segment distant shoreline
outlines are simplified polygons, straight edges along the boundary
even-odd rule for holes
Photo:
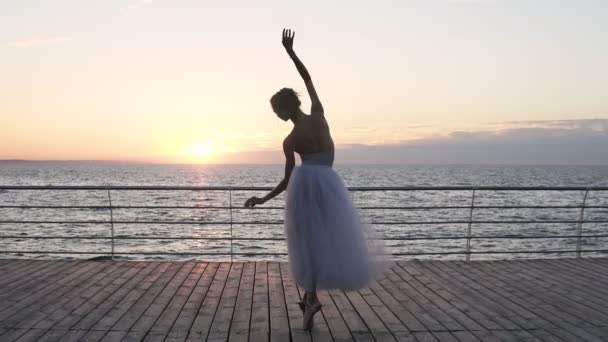
[[[285,164],[281,163],[175,163],[144,161],[97,160],[40,160],[18,159],[0,159],[0,163],[24,163],[22,164],[30,163],[34,164],[36,163],[83,164],[118,164],[141,165],[168,165],[211,166],[281,166]],[[335,166],[410,166],[414,167],[423,166],[477,166],[496,167],[535,166],[571,167],[594,166],[604,166],[608,167],[608,163],[604,164],[598,163],[593,164],[589,163],[573,163],[569,164],[557,163],[540,163],[536,164],[526,163],[435,163],[344,163],[336,162]]]

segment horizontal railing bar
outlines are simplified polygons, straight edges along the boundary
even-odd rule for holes
[[[284,207],[256,207],[232,206],[234,207],[226,206],[111,206],[113,207],[107,206],[48,206],[36,205],[32,206],[26,205],[0,205],[0,208],[30,209],[111,209],[109,208],[116,209],[227,209],[225,210],[232,209],[261,210],[278,209],[284,209]]]
[[[517,250],[519,251],[472,251],[468,252],[464,251],[460,252],[425,252],[421,253],[413,252],[402,252],[392,253],[389,255],[447,255],[454,254],[452,255],[481,254],[549,254],[572,253],[576,253],[578,250],[556,250],[536,251],[522,250],[524,251]],[[608,253],[608,250],[581,250],[582,253],[590,253],[595,252]]]
[[[114,255],[209,255],[226,256],[231,255],[230,253],[212,252],[190,252],[186,253],[174,252],[116,252],[115,250]],[[111,252],[75,251],[71,252],[65,251],[0,251],[0,254],[69,254],[76,254],[111,255]],[[287,255],[287,253],[274,252],[264,253],[248,253],[244,252],[240,253],[236,252],[233,252],[232,255],[243,255],[247,256],[256,255]]]
[[[551,250],[539,251],[520,250],[516,251],[472,251],[468,252],[464,251],[454,252],[403,252],[389,253],[384,255],[391,255],[395,256],[404,255],[439,255],[494,254],[553,254],[574,253],[578,250]],[[259,253],[235,252],[231,253],[211,252],[191,252],[185,253],[181,252],[114,252],[114,255],[215,255],[219,256],[240,255],[245,256],[268,255],[289,255],[286,253],[277,252]],[[0,251],[0,254],[76,254],[81,255],[85,254],[92,255],[110,255],[110,252],[66,251],[18,251]],[[596,250],[581,250],[580,253],[608,253],[608,250],[598,249]]]
[[[286,238],[268,238],[246,237],[206,237],[184,236],[169,236],[165,237],[157,236],[116,236],[112,239],[121,240],[208,240],[231,241],[284,241]],[[508,235],[486,236],[481,235],[477,236],[470,236],[471,239],[548,239],[585,238],[599,238],[608,237],[608,234],[600,234],[598,235],[558,235],[536,236],[514,236]],[[22,235],[0,235],[0,239],[64,239],[68,240],[72,239],[93,240],[112,240],[111,236],[42,236],[36,235],[32,236]],[[467,236],[439,236],[435,237],[425,236],[415,236],[411,237],[385,237],[373,240],[397,241],[430,240],[452,240],[467,239]]]
[[[471,254],[546,254],[569,253],[575,253],[579,251],[575,250],[552,250],[538,251],[522,250],[517,251],[471,251]],[[604,253],[608,252],[608,249],[598,249],[596,250],[581,250],[581,252],[600,252]]]
[[[0,205],[0,208],[25,209],[104,209],[109,210],[110,208],[115,209],[212,209],[255,210],[281,210],[285,207],[267,207],[261,206],[255,207],[231,206],[111,206],[54,206],[32,205]],[[445,209],[470,209],[470,206],[365,206],[356,208],[364,210],[422,210]],[[584,207],[580,205],[557,206],[475,206],[474,209],[579,209]],[[608,209],[608,206],[595,206],[585,205],[584,209]]]
[[[268,191],[274,189],[270,187],[232,186],[142,186],[116,185],[104,186],[80,185],[0,185],[0,189],[5,190],[105,190],[185,190],[198,191],[202,190],[213,191]],[[458,190],[465,191],[478,190],[501,191],[603,191],[607,191],[608,187],[602,186],[593,186],[589,187],[583,186],[395,186],[393,187],[349,187],[349,191],[419,191]]]
[[[585,220],[581,221],[577,220],[506,220],[502,221],[490,220],[476,220],[472,221],[466,220],[457,220],[453,221],[409,221],[367,222],[373,225],[423,225],[446,224],[466,224],[470,223],[475,224],[526,224],[541,223],[545,224],[554,223],[608,223],[608,220]],[[115,221],[111,223],[118,224],[156,224],[179,225],[224,225],[228,224],[241,225],[283,225],[282,221],[190,221]],[[36,220],[32,221],[6,220],[1,220],[0,224],[110,224],[110,221],[40,221]]]

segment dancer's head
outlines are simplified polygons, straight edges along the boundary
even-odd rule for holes
[[[271,105],[273,110],[277,115],[280,118],[285,121],[288,120],[299,112],[301,103],[296,92],[292,89],[288,88],[283,88],[272,96],[270,100]]]

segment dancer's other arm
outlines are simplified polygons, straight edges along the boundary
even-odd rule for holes
[[[324,116],[324,110],[313,84],[311,77],[309,73],[304,65],[300,60],[296,54],[293,49],[293,41],[296,33],[284,28],[282,36],[282,43],[291,59],[292,59],[299,73],[304,81],[312,103],[311,108],[311,116]]]
[[[295,161],[294,148],[289,136],[283,141],[283,148],[286,160],[285,167],[285,173],[284,177],[281,181],[272,191],[262,198],[254,197],[249,198],[245,203],[245,207],[252,207],[258,204],[262,204],[275,197],[281,193],[286,189],[292,172],[295,166]]]

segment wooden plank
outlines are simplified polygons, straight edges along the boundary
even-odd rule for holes
[[[145,342],[164,342],[168,332],[158,331],[149,331],[143,340]]]
[[[418,342],[439,342],[439,340],[430,332],[413,332],[413,334]]]
[[[179,288],[187,278],[196,264],[192,262],[186,262],[171,280],[166,284],[162,290],[140,317],[136,323],[129,329],[132,331],[146,331],[150,330]]]
[[[397,336],[402,336],[410,331],[407,328],[399,319],[385,304],[372,290],[370,285],[370,288],[362,289],[358,291],[360,295],[366,303],[374,312],[394,337],[398,340],[401,339]],[[371,326],[368,322],[368,326]]]
[[[104,342],[115,342],[120,341],[126,336],[127,332],[123,331],[108,331],[110,332],[106,332],[102,339],[99,341]]]
[[[542,329],[534,329],[532,330],[528,330],[529,333],[533,335],[537,338],[544,342],[565,342],[564,340],[552,334],[546,330]]]
[[[57,292],[61,293],[64,289],[64,286],[71,283],[75,279],[77,279],[85,272],[98,266],[92,262],[87,264],[80,264],[76,266],[78,267],[75,271],[64,274],[63,272],[59,274],[60,278],[53,282],[48,283],[43,283],[38,287],[34,288],[29,296],[16,295],[12,300],[8,301],[7,307],[0,313],[0,321],[4,324],[12,325],[17,323],[26,316],[32,313],[38,302],[56,298],[52,294]]]
[[[193,323],[210,287],[219,267],[219,263],[209,263],[205,269],[201,278],[200,278],[190,296],[184,305],[176,319],[167,337],[166,341],[185,341],[189,333]]]
[[[352,305],[367,327],[376,341],[396,341],[395,337],[391,333],[380,318],[376,315],[374,311],[357,291],[344,291],[344,293],[349,300],[350,304]]]
[[[158,267],[159,263],[157,262],[138,262],[136,273],[126,282],[121,284],[110,296],[105,299],[91,311],[81,318],[76,325],[71,328],[75,329],[89,330],[94,326],[102,319],[105,317],[110,310],[121,302],[129,292]]]
[[[61,342],[78,342],[83,341],[83,336],[88,332],[84,330],[68,330],[66,334],[64,334],[61,338]]]
[[[471,310],[468,314],[476,320],[480,319],[484,319],[484,324],[487,330],[505,329],[512,330],[534,328],[526,319],[521,319],[520,312],[515,313],[511,311],[508,305],[505,305],[500,301],[501,297],[495,295],[494,291],[484,291],[483,287],[479,288],[475,282],[445,266],[446,262],[429,261],[424,263],[415,263],[418,265],[424,265],[437,278],[443,279],[445,284],[450,284],[449,291],[461,301],[467,302]],[[488,320],[494,322],[498,327],[485,325]],[[480,330],[478,329],[467,329],[470,330]]]
[[[267,268],[268,264],[267,262],[256,262],[256,269],[254,279],[254,290],[252,304],[252,308],[250,328],[250,340],[257,341],[269,341],[270,324],[269,319],[269,305]]]
[[[322,305],[322,312],[327,325],[334,341],[349,341],[353,340],[353,336],[344,318],[335,304],[328,291],[324,290],[317,293],[318,298]],[[301,312],[295,316],[294,323],[291,325],[292,333],[295,331],[294,324],[300,329],[302,329],[302,316]],[[295,304],[298,311],[299,307]]]
[[[107,332],[99,331],[75,330],[78,331],[85,331],[86,333],[79,338],[78,341],[87,342],[96,342],[101,341],[106,333]]]
[[[548,330],[548,332],[555,336],[556,336],[564,341],[574,341],[578,342],[580,341],[584,341],[586,340],[577,335],[573,335],[573,332],[568,329],[564,329],[556,328],[554,329]]]
[[[398,262],[399,267],[395,267],[395,271],[404,281],[417,290],[447,316],[459,323],[449,329],[451,330],[461,330],[465,329],[472,330],[497,329],[501,327],[497,323],[464,300],[462,291],[458,293],[453,292],[454,284],[450,282],[446,282],[442,277],[438,276],[429,269],[416,262],[410,262],[405,266]],[[451,291],[447,290],[448,287]]]
[[[141,342],[145,338],[146,332],[136,331],[129,331],[124,337],[121,342]]]
[[[333,289],[328,291],[328,292],[336,307],[342,316],[350,331],[355,341],[372,341],[374,340],[373,336],[364,321],[363,321],[342,290]]]
[[[422,323],[395,298],[383,288],[379,281],[372,283],[369,290],[381,301],[382,305],[395,315],[403,324],[406,327],[407,331],[423,331],[427,329]]]
[[[580,275],[576,272],[569,272],[567,268],[561,268],[561,265],[554,268],[552,267],[558,263],[551,263],[551,266],[541,265],[535,265],[535,271],[542,273],[543,279],[548,279],[555,280],[555,285],[552,287],[557,294],[565,297],[569,302],[576,301],[578,305],[588,310],[592,310],[601,313],[599,316],[603,317],[602,321],[606,322],[608,315],[608,281],[601,281],[590,274],[586,276]],[[594,317],[595,320],[600,317]]]
[[[73,261],[57,261],[55,262],[41,262],[35,264],[24,273],[17,271],[15,273],[11,273],[13,276],[11,283],[7,283],[3,285],[4,290],[2,292],[0,296],[13,296],[20,293],[27,292],[31,292],[32,288],[39,286],[41,281],[45,282],[52,281],[57,274],[75,266]]]
[[[4,342],[5,341],[14,341],[26,333],[27,333],[28,329],[8,328],[1,334],[0,335],[0,341]]]
[[[221,263],[218,269],[201,306],[197,313],[187,339],[187,341],[198,341],[205,340],[207,337],[220,301],[221,295],[224,289],[230,268],[230,263]]]
[[[535,273],[520,263],[515,262],[511,265],[500,262],[496,262],[507,272],[518,272],[518,276],[525,281],[532,288],[537,289],[534,292],[535,297],[557,308],[562,312],[567,313],[573,317],[583,326],[587,324],[592,325],[596,325],[606,321],[607,316],[587,306],[581,304],[572,298],[577,297],[573,292],[560,293],[559,288],[553,283],[549,284],[542,276]]]
[[[143,267],[142,263],[121,262],[122,267],[111,273],[96,283],[79,296],[79,299],[85,299],[84,301],[80,301],[69,314],[57,322],[53,327],[59,329],[70,329],[76,326],[79,321],[91,312],[110,296],[123,284],[138,273]],[[86,329],[76,329],[79,330],[88,330]]]
[[[469,331],[455,331],[451,333],[460,341],[463,342],[482,342],[481,340],[476,337]]]
[[[188,277],[177,291],[169,303],[150,330],[153,332],[164,332],[166,336],[170,330],[186,302],[191,295],[196,285],[202,276],[204,271],[209,263],[202,263],[198,262],[194,267],[188,276]]]
[[[14,267],[1,271],[4,275],[0,281],[0,296],[6,293],[6,291],[17,291],[20,287],[30,283],[33,281],[44,278],[46,274],[53,274],[52,271],[63,264],[72,264],[65,262],[57,261],[34,261],[27,263],[15,263]]]
[[[33,329],[29,329],[31,330],[27,330],[27,332],[15,340],[15,342],[34,342],[39,341],[40,337],[46,332],[45,330]]]
[[[459,342],[459,341],[451,332],[445,331],[439,331],[435,332],[432,332],[432,335],[440,342]]]
[[[585,304],[590,306],[604,314],[608,314],[608,299],[608,280],[604,280],[591,271],[582,270],[585,272],[581,273],[571,263],[563,262],[559,262],[563,260],[556,260],[551,262],[539,263],[531,263],[530,267],[542,275],[543,279],[546,278],[557,280],[554,286],[558,286],[560,291],[574,292],[578,300]],[[574,299],[570,294],[567,298]]]
[[[556,260],[556,262],[550,263],[549,266],[560,272],[567,272],[576,280],[581,280],[583,279],[588,280],[587,285],[591,284],[604,285],[608,282],[608,276],[603,275],[603,272],[608,272],[608,269],[598,266],[601,265],[598,261],[593,263],[584,262],[574,259],[566,259],[562,260]],[[597,289],[596,293],[600,293],[608,296],[608,289],[602,287]]]
[[[386,271],[386,277],[395,284],[398,290],[404,292],[409,299],[417,304],[411,308],[415,310],[416,317],[424,323],[431,331],[454,330],[460,330],[464,329],[462,325],[442,311],[438,306],[423,295],[420,291],[425,292],[425,289],[417,289],[411,286],[408,282],[404,281],[398,273],[401,272],[401,267],[398,265]]]
[[[35,260],[29,259],[0,259],[1,262],[0,267],[0,271],[7,274],[12,273],[17,271],[34,265],[40,262]]]
[[[517,336],[514,332],[515,331],[501,330],[496,330],[492,332],[499,338],[503,341],[507,342],[512,341],[521,341],[521,338]]]
[[[512,317],[501,305],[490,305],[494,303],[491,298],[483,293],[472,289],[470,283],[467,283],[467,278],[463,277],[447,268],[442,267],[435,262],[428,261],[426,262],[415,262],[414,266],[424,267],[430,271],[428,274],[432,276],[438,282],[442,282],[449,290],[444,291],[443,294],[450,302],[485,327],[485,330],[490,330],[505,329],[509,330],[521,329],[520,326],[512,321]],[[478,328],[468,327],[468,330],[484,330]]]
[[[35,260],[27,259],[17,259],[7,258],[3,256],[5,255],[0,255],[0,271],[2,271],[10,269],[15,265],[19,263],[28,262],[32,262]]]
[[[145,278],[129,291],[129,293],[116,304],[93,326],[93,330],[107,331],[119,321],[122,317],[141,297],[149,287],[169,269],[170,263],[164,262],[154,263],[158,266],[152,272],[145,276]]]
[[[229,332],[229,341],[244,342],[248,341],[249,337],[249,326],[251,315],[251,310],[253,294],[253,288],[255,269],[255,262],[247,262],[244,263],[235,306],[235,310]]]
[[[543,312],[543,316],[548,318],[558,326],[567,327],[569,331],[584,340],[597,342],[602,341],[587,333],[582,329],[587,323],[577,318],[554,306],[550,302],[540,300],[540,303],[534,300],[539,298],[539,290],[532,284],[528,283],[524,276],[523,278],[518,271],[504,271],[498,272],[495,265],[492,271],[498,273],[503,281],[508,281],[508,287],[513,291],[518,291],[518,293],[522,293],[526,296],[525,301],[537,311]],[[483,265],[487,265],[490,263],[478,263],[477,266]],[[493,261],[492,264],[499,263]]]
[[[452,281],[461,283],[472,291],[483,296],[481,301],[490,306],[491,310],[502,316],[506,317],[523,329],[536,329],[540,327],[556,327],[552,324],[544,320],[535,314],[516,304],[510,299],[510,295],[499,288],[495,288],[486,281],[487,275],[481,274],[474,277],[465,270],[458,267],[454,262],[444,262],[442,263],[434,263],[439,271],[444,273],[452,279]]]
[[[19,284],[13,284],[13,286],[4,285],[5,287],[0,295],[0,300],[8,299],[10,301],[3,303],[5,304],[9,303],[12,304],[36,292],[61,278],[60,275],[67,274],[68,270],[73,270],[85,266],[81,263],[75,267],[70,262],[63,262],[52,265],[55,267],[49,267],[49,269],[43,268],[38,272],[31,274],[21,279],[23,282]],[[1,311],[8,306],[2,305],[0,308]],[[40,280],[44,281],[42,284]]]
[[[556,288],[556,292],[575,292],[567,298],[577,300],[593,307],[604,314],[608,313],[606,306],[607,302],[600,300],[608,295],[608,282],[601,279],[591,272],[584,273],[580,273],[570,264],[563,265],[557,261],[551,261],[530,263],[525,266],[531,273],[539,276],[541,280],[547,279],[551,279],[555,281],[551,288]]]
[[[99,281],[103,279],[106,275],[119,268],[120,264],[109,264],[101,268],[92,268],[69,284],[62,288],[60,293],[56,292],[35,304],[45,303],[47,298],[57,298],[45,306],[35,309],[38,305],[29,307],[34,310],[28,317],[28,319],[19,323],[20,327],[28,328],[33,327],[40,329],[50,328],[57,322],[69,314],[74,309],[83,302],[81,295],[90,287],[95,285]]]
[[[56,289],[66,282],[74,278],[74,275],[96,265],[89,263],[82,263],[82,262],[70,268],[69,264],[49,277],[44,279],[44,282],[37,282],[21,288],[9,291],[0,296],[0,320],[5,319],[7,309],[25,300],[29,302],[32,302],[39,298],[43,297],[48,293]],[[13,310],[8,310],[12,312],[8,315],[11,315]]]
[[[268,276],[269,298],[270,331],[270,340],[278,342],[285,341],[290,339],[290,330],[289,319],[287,314],[286,301],[279,264],[276,262],[270,262],[268,265]]]
[[[491,268],[484,274],[481,265],[489,264],[486,262],[475,261],[477,262],[463,262],[447,263],[456,271],[461,271],[463,276],[466,276],[505,298],[509,301],[504,303],[512,302],[515,306],[513,311],[520,316],[528,318],[533,321],[535,325],[549,330],[558,328],[558,324],[565,324],[560,318],[554,316],[553,312],[545,310],[545,308],[532,300],[528,295],[510,286],[505,280],[498,277],[495,269]],[[577,339],[576,336],[566,332],[569,335],[568,340]],[[459,264],[459,267],[454,266]]]
[[[69,330],[44,330],[40,329],[45,333],[37,339],[37,342],[55,342],[62,341],[63,336],[67,334]]]
[[[471,331],[472,334],[479,339],[484,342],[506,342],[502,340],[496,335],[495,331],[487,331],[483,330],[485,331]]]
[[[290,273],[288,263],[282,263],[279,265],[281,277],[281,280],[283,284],[284,296],[288,318],[288,321],[291,333],[292,340],[296,342],[310,342],[311,338],[310,333],[302,329],[303,315],[298,303],[301,299],[301,296],[291,274]]]
[[[596,259],[557,259],[556,262],[560,265],[566,265],[568,272],[575,273],[582,276],[586,278],[596,279],[603,282],[608,281],[608,265],[606,262],[607,258],[598,258]]]
[[[122,316],[112,327],[110,330],[121,330],[125,331],[130,329],[150,306],[154,300],[175,275],[185,264],[169,262],[169,268],[153,282],[138,299]]]
[[[443,331],[448,330],[422,307],[416,302],[409,297],[408,291],[400,288],[393,280],[394,279],[399,282],[399,277],[395,278],[395,274],[390,272],[386,272],[385,277],[379,280],[379,283],[382,287],[385,290],[402,306],[409,312],[424,326],[423,330],[416,326],[417,329],[409,329],[412,331],[426,331],[430,330],[435,331]]]
[[[230,269],[226,283],[222,292],[218,306],[212,321],[208,337],[207,338],[208,341],[226,341],[229,336],[230,327],[232,322],[239,287],[243,269],[243,263],[232,263]]]

